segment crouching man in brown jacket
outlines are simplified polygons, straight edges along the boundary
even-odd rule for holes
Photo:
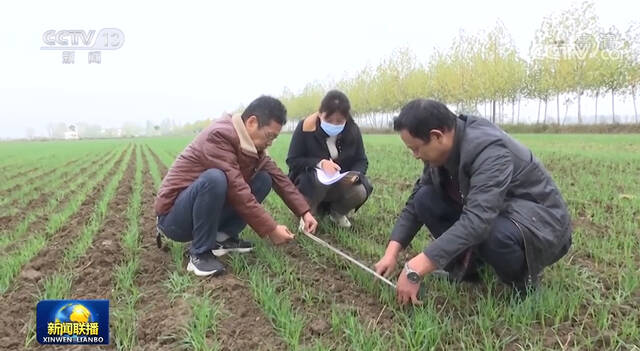
[[[314,232],[317,224],[305,199],[287,177],[267,154],[266,150],[277,137],[286,121],[286,109],[280,101],[268,96],[261,96],[250,104],[241,115],[226,116],[214,122],[197,136],[178,157],[164,178],[155,203],[155,210],[158,216],[158,230],[173,240],[183,242],[191,241],[189,262],[187,269],[199,276],[217,275],[224,272],[224,265],[215,257],[231,252],[249,252],[254,247],[251,243],[240,239],[239,235],[247,223],[260,237],[268,237],[275,245],[291,241],[295,237],[286,226],[278,224],[261,205],[272,187],[296,216],[301,217],[307,230]]]

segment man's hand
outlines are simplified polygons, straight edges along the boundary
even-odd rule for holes
[[[272,242],[273,244],[278,245],[286,243],[294,239],[295,235],[291,232],[289,230],[286,226],[282,225],[277,225],[275,231],[270,234],[269,233],[269,238]]]
[[[303,215],[302,219],[304,223],[304,227],[303,232],[309,233],[313,233],[316,231],[318,223],[316,219],[313,216],[309,210],[308,212],[307,212]]]
[[[422,303],[417,296],[420,286],[420,284],[413,283],[407,279],[407,273],[404,268],[400,273],[397,283],[397,301],[402,305],[406,305],[409,301],[414,305],[421,305]]]
[[[384,255],[374,266],[375,272],[386,277],[388,277],[392,273],[395,268],[398,254],[402,249],[402,245],[398,242],[394,241],[390,241],[388,245]]]
[[[422,304],[422,302],[418,300],[417,294],[419,289],[419,284],[415,284],[409,281],[407,277],[407,272],[403,269],[399,276],[397,284],[397,299],[400,304],[404,305],[409,302],[415,305],[418,304]],[[410,260],[407,263],[410,268],[415,271],[422,277],[430,273],[436,269],[435,265],[424,253],[420,253]]]
[[[395,256],[386,254],[374,265],[375,272],[383,276],[387,277],[392,273],[395,268],[397,259]]]
[[[325,159],[320,161],[320,166],[325,172],[326,173],[331,176],[337,172],[341,171],[341,167],[336,163],[329,159]]]
[[[357,183],[359,179],[359,176],[355,174],[351,175],[349,175],[344,178],[343,178],[349,185]]]

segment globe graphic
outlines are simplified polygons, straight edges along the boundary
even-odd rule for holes
[[[68,322],[85,323],[90,322],[94,322],[93,316],[89,310],[84,306],[80,304],[68,303],[58,310],[55,316],[55,321],[63,323]]]

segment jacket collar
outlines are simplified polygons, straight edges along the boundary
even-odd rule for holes
[[[460,146],[462,139],[464,135],[464,131],[466,123],[466,119],[457,118],[455,127],[454,142],[452,148],[451,153],[444,165],[444,167],[449,173],[452,177],[457,177],[460,159]]]
[[[316,131],[319,118],[319,114],[320,113],[316,112],[304,119],[303,124],[303,128],[302,128],[304,132],[312,132]]]
[[[238,135],[240,142],[240,147],[243,152],[253,155],[257,156],[258,154],[257,150],[254,144],[247,131],[244,123],[241,117],[241,114],[234,114],[231,118],[233,127]]]

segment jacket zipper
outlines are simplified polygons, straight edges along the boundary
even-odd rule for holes
[[[458,183],[458,193],[462,204],[464,205],[464,201],[465,197],[460,188],[459,181]],[[449,175],[450,181],[452,184],[454,181],[453,176]]]
[[[527,247],[526,240],[524,236],[524,231],[522,227],[516,220],[511,217],[508,217],[511,222],[517,227],[519,231],[523,241],[524,251],[525,260],[527,263],[528,272],[528,276],[532,275],[531,274],[530,267],[528,263],[527,254]]]

